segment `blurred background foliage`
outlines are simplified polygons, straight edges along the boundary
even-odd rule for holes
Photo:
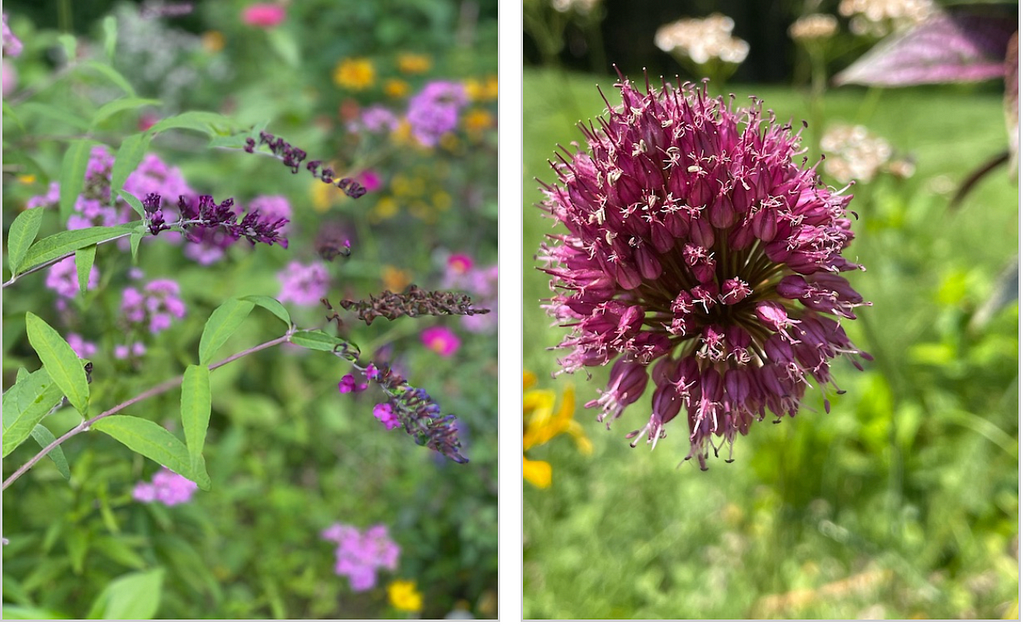
[[[562,17],[547,32],[565,28],[561,48],[544,59],[527,19],[524,97],[524,339],[525,397],[544,389],[575,408],[570,426],[560,406],[561,433],[525,450],[524,513],[524,611],[527,618],[1017,618],[1019,572],[1018,307],[1014,258],[1018,250],[1017,170],[1000,167],[984,177],[957,208],[950,205],[956,190],[971,171],[1008,146],[1000,81],[884,90],[852,86],[815,90],[806,59],[786,30],[804,12],[837,13],[838,2],[583,2],[524,0],[525,11]],[[554,147],[583,139],[575,123],[601,116],[605,106],[595,83],[615,102],[613,62],[638,83],[648,73],[694,79],[653,43],[658,26],[685,17],[705,17],[714,10],[735,19],[733,35],[749,42],[750,53],[723,89],[743,105],[754,94],[783,121],[812,122],[802,133],[811,163],[826,151],[823,182],[841,189],[857,156],[836,146],[853,132],[859,159],[851,209],[859,215],[849,256],[868,270],[850,277],[852,286],[874,304],[844,326],[854,343],[875,356],[863,372],[837,361],[834,376],[845,395],[830,394],[832,412],[825,415],[818,392],[808,393],[800,415],[773,425],[768,418],[735,443],[735,463],[711,459],[706,474],[693,462],[680,463],[690,449],[686,431],[672,428],[654,452],[629,447],[624,435],[648,419],[650,391],[606,431],[583,406],[607,381],[607,371],[552,378],[559,352],[548,351],[565,335],[538,306],[550,291],[534,257],[545,234],[558,231],[541,210],[537,179],[551,183]],[[880,38],[850,33],[848,18],[839,16],[827,73],[841,70]],[[523,422],[528,439],[536,440],[537,402],[529,402]],[[600,17],[558,10],[585,4]],[[548,464],[550,485],[537,477]],[[604,40],[600,53],[586,46]],[[608,60],[595,72],[593,58]]]
[[[466,0],[284,2],[285,20],[275,28],[257,28],[240,18],[248,2],[194,2],[195,11],[181,17],[145,18],[153,4],[96,2],[5,2],[10,27],[26,46],[20,57],[3,61],[18,72],[10,94],[5,71],[5,108],[38,101],[87,113],[118,94],[103,77],[86,74],[54,80],[66,59],[57,38],[62,30],[78,37],[78,58],[104,62],[111,15],[118,32],[111,63],[143,97],[159,98],[161,105],[119,115],[92,135],[116,149],[122,137],[184,110],[214,110],[246,127],[259,125],[374,189],[358,201],[264,156],[206,148],[205,140],[188,132],[164,133],[150,148],[200,192],[245,202],[257,195],[285,195],[292,209],[289,249],[237,246],[218,264],[206,268],[182,256],[180,247],[158,239],[143,241],[139,262],[147,276],[177,279],[190,314],[156,340],[137,369],[112,360],[119,288],[131,264],[127,254],[107,245],[96,258],[105,280],[73,309],[74,329],[96,345],[92,406],[97,413],[177,374],[193,360],[208,312],[230,297],[280,294],[280,270],[291,260],[316,262],[318,234],[328,231],[352,241],[353,256],[329,263],[332,302],[418,285],[430,290],[446,288],[452,254],[463,255],[481,270],[497,264],[497,3]],[[46,459],[4,493],[3,601],[5,617],[82,618],[102,605],[101,596],[148,596],[143,612],[162,618],[376,618],[405,616],[384,589],[393,579],[411,580],[422,597],[421,616],[439,618],[451,613],[494,618],[497,608],[497,338],[494,324],[463,328],[458,319],[408,318],[366,325],[351,316],[343,330],[370,357],[389,361],[460,420],[467,465],[456,465],[415,444],[399,430],[388,432],[370,415],[378,393],[338,395],[338,381],[347,371],[341,360],[285,346],[244,359],[212,373],[214,405],[205,455],[215,487],[174,508],[135,502],[130,491],[159,467],[100,435],[81,435],[63,445],[71,466],[70,485]],[[381,104],[401,117],[411,96],[433,79],[462,83],[469,99],[457,128],[433,147],[416,146],[400,133],[373,138],[347,129],[370,104]],[[5,118],[3,222],[9,225],[30,196],[42,194],[59,170],[67,138],[81,131],[58,119],[14,131]],[[384,523],[402,551],[399,567],[366,593],[353,593],[347,579],[334,575],[334,549],[319,533],[336,521],[362,528]],[[26,310],[42,315],[63,333],[70,330],[38,273],[4,292],[4,387],[11,385],[17,366],[37,367],[23,332]],[[256,311],[224,348],[225,356],[281,335],[280,321]],[[134,405],[133,412],[175,429],[178,412],[177,391]],[[423,329],[438,325],[451,329],[462,342],[453,356],[437,354],[419,338]],[[287,305],[300,328],[323,323],[322,307]],[[29,443],[4,460],[5,477],[39,450]],[[58,434],[79,423],[66,409],[43,422]],[[338,66],[355,59],[363,71],[356,83],[338,79]],[[57,231],[47,217],[41,237]]]

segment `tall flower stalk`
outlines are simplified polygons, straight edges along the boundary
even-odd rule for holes
[[[768,414],[796,416],[807,386],[833,386],[830,364],[836,356],[871,359],[850,342],[838,320],[855,318],[854,309],[866,303],[840,273],[862,268],[841,255],[854,238],[846,209],[853,196],[823,187],[814,167],[798,166],[799,134],[762,112],[760,102],[742,109],[689,83],[641,91],[624,78],[617,84],[623,104],[608,104],[607,117],[582,128],[588,149],[560,155],[553,165],[558,181],[545,187],[542,207],[569,232],[550,235],[540,254],[554,294],[545,309],[570,331],[558,347],[572,350],[560,361],[563,373],[612,364],[607,390],[585,406],[601,408],[599,420],[611,424],[653,384],[652,410],[647,424],[627,435],[637,443],[643,436],[653,447],[679,414],[686,416],[691,456],[706,470],[706,458],[728,442],[730,461],[734,439]]]

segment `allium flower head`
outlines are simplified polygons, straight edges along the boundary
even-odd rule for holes
[[[555,294],[546,307],[555,320],[572,328],[559,347],[573,350],[561,362],[564,372],[613,363],[607,391],[585,406],[602,408],[599,420],[611,422],[643,394],[650,381],[655,386],[649,423],[628,437],[646,436],[652,445],[665,435],[668,424],[678,415],[686,417],[692,455],[704,467],[714,436],[731,447],[737,433],[744,434],[768,412],[795,416],[811,378],[823,387],[831,381],[829,362],[839,354],[871,358],[853,346],[835,317],[851,319],[863,300],[839,273],[862,268],[841,256],[853,237],[846,209],[852,197],[822,187],[815,171],[794,164],[800,138],[755,105],[740,109],[689,84],[641,92],[625,79],[619,85],[624,104],[609,108],[608,118],[584,129],[589,150],[575,152],[554,165],[559,181],[546,187],[544,207],[569,233],[552,235],[540,251]]]

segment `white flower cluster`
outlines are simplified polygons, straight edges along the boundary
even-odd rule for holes
[[[870,181],[886,164],[892,155],[892,148],[886,140],[870,132],[863,126],[838,125],[830,127],[821,139],[821,148],[826,156],[824,163],[825,172],[844,183],[854,180],[865,182]]]
[[[667,53],[683,55],[698,64],[704,64],[714,58],[730,63],[738,64],[744,61],[749,52],[749,44],[743,40],[732,36],[734,21],[729,17],[716,13],[702,19],[684,19],[664,25],[657,30],[655,40],[656,46]]]
[[[827,14],[810,14],[802,17],[795,21],[788,29],[788,33],[791,38],[797,41],[808,41],[822,39],[830,37],[835,34],[838,28],[838,21],[833,15]]]
[[[854,34],[881,37],[892,31],[923,22],[937,10],[933,0],[842,0],[839,7],[839,14],[850,18],[850,29]]]

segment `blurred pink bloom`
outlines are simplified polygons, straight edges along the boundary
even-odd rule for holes
[[[473,259],[467,255],[459,253],[455,253],[450,255],[447,261],[447,268],[449,273],[457,275],[464,275],[473,268],[474,264]]]
[[[13,33],[9,28],[7,22],[7,15],[3,13],[2,18],[2,51],[4,56],[16,57],[21,54],[23,47],[22,42]]]
[[[195,483],[165,468],[161,468],[153,477],[151,483],[139,482],[133,491],[132,496],[135,500],[146,503],[158,501],[168,506],[173,506],[188,502],[198,487]]]
[[[368,192],[372,192],[381,188],[382,184],[381,176],[375,170],[365,170],[358,178],[359,182],[366,188]]]
[[[448,328],[442,327],[434,327],[424,330],[421,334],[421,340],[428,348],[442,356],[447,357],[453,354],[459,347],[461,342],[458,336]]]
[[[396,570],[401,550],[399,546],[391,540],[386,526],[380,525],[372,526],[362,533],[357,528],[347,525],[335,524],[321,533],[321,537],[329,541],[337,543],[335,573],[340,576],[348,576],[353,591],[360,592],[372,589],[376,584],[377,569]]]
[[[94,343],[85,341],[81,336],[75,333],[69,333],[67,337],[68,344],[79,358],[88,358],[95,354],[97,348]]]
[[[286,269],[276,275],[282,283],[282,288],[278,296],[279,300],[284,303],[289,301],[299,305],[314,305],[319,303],[320,299],[326,296],[330,278],[326,268],[320,263],[305,265],[296,261],[291,261]]]
[[[248,25],[263,28],[270,28],[278,25],[285,19],[285,8],[279,5],[270,3],[259,3],[248,6],[242,11],[242,21]]]
[[[5,97],[9,96],[17,88],[17,73],[12,63],[3,63],[1,68],[2,72],[2,95]]]
[[[374,417],[378,419],[389,431],[393,429],[401,424],[399,418],[395,415],[393,406],[389,403],[383,403],[375,405],[373,412]]]

